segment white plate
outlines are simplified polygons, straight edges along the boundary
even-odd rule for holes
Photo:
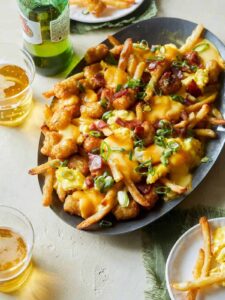
[[[192,272],[198,255],[199,249],[203,247],[203,240],[200,225],[198,224],[193,227],[183,234],[175,244],[170,253],[167,260],[166,267],[166,283],[169,294],[172,300],[185,300],[186,293],[177,291],[173,289],[170,285],[173,282],[181,282],[193,279]],[[196,300],[225,300],[225,287],[217,286],[212,286],[206,289],[203,289],[199,292]],[[211,229],[213,230],[218,227],[225,226],[225,218],[223,217],[209,220]]]
[[[78,5],[70,5],[70,18],[73,20],[82,22],[87,23],[100,23],[104,22],[111,21],[121,18],[131,13],[137,9],[143,2],[145,0],[136,0],[134,4],[130,7],[125,9],[118,9],[111,7],[107,7],[103,14],[99,17],[98,18],[93,15],[90,13],[86,15],[85,16],[82,12],[86,9],[76,6]]]

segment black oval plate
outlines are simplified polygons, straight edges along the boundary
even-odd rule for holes
[[[178,198],[172,201],[168,202],[159,201],[155,208],[148,212],[142,213],[139,218],[132,220],[121,222],[114,222],[112,227],[102,229],[96,225],[90,232],[105,235],[115,235],[127,233],[141,228],[155,221],[175,207],[189,195],[203,180],[206,176],[218,157],[223,147],[225,139],[225,133],[221,128],[220,132],[218,127],[218,139],[209,142],[207,148],[207,156],[211,158],[210,162],[200,165],[193,174],[193,187],[191,191],[185,195]],[[180,46],[191,33],[197,24],[185,20],[174,18],[154,18],[149,20],[143,21],[130,26],[113,35],[122,42],[127,38],[130,37],[135,41],[147,40],[149,44],[159,44],[174,43]],[[74,227],[81,222],[81,218],[77,216],[72,216],[64,212],[62,203],[59,200],[56,194],[54,194],[54,199],[51,208],[60,218],[68,224]],[[205,32],[205,37],[215,45],[225,60],[225,46],[214,34],[207,30]],[[217,101],[217,105],[223,114],[225,114],[225,102],[223,101],[225,98],[225,79],[223,74],[221,79],[222,83],[221,87],[220,95]],[[39,152],[43,142],[43,136],[40,137],[38,156],[38,165],[46,162],[47,158]],[[77,73],[81,71],[85,65],[84,59],[82,59],[78,65],[74,69],[71,74]],[[44,181],[42,176],[39,176],[39,183],[42,190]],[[105,40],[104,43],[109,44]]]

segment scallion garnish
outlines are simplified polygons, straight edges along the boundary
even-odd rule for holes
[[[100,98],[100,105],[104,108],[106,109],[108,105],[108,100],[106,98],[102,98],[101,100]]]
[[[112,226],[112,222],[111,222],[107,220],[101,220],[99,223],[99,227],[104,228],[108,228]]]
[[[101,137],[102,136],[101,132],[97,131],[90,131],[89,134],[90,135],[94,137]]]
[[[201,159],[201,163],[206,163],[211,161],[212,160],[208,157],[206,156]]]
[[[106,56],[104,60],[105,60],[105,62],[111,65],[117,65],[118,63],[116,59],[115,58],[112,53],[109,52],[107,56]]]
[[[111,116],[112,118],[113,112],[114,111],[109,111],[105,112],[102,116],[102,119],[105,121],[107,121]]]
[[[134,89],[138,87],[142,86],[142,84],[141,80],[139,80],[131,78],[132,79],[128,79],[130,80],[125,84],[125,88],[129,88]]]
[[[130,203],[128,195],[126,191],[118,191],[117,195],[117,199],[121,207],[128,207],[129,205],[129,201]]]
[[[113,186],[114,182],[114,180],[112,176],[109,176],[107,172],[106,171],[103,175],[99,176],[94,179],[94,184],[95,188],[99,190],[102,193],[104,193]]]
[[[150,52],[155,52],[160,49],[161,46],[159,45],[152,45],[150,50],[152,51]]]
[[[149,48],[148,43],[146,40],[141,40],[141,42],[135,43],[134,46],[135,48],[139,48],[145,50],[147,50]]]
[[[193,48],[193,50],[198,52],[202,52],[208,49],[209,47],[209,43],[202,43]]]
[[[143,147],[144,149],[144,140],[138,139],[134,141],[134,147],[138,147],[142,149]]]
[[[100,150],[100,154],[102,158],[106,161],[107,161],[111,153],[111,149],[109,145],[104,141],[101,142]]]
[[[131,149],[129,152],[129,160],[133,161],[132,160],[133,156],[133,151]]]
[[[171,191],[171,189],[169,187],[165,186],[158,186],[157,188],[156,186],[155,192],[160,195],[165,195]]]
[[[119,92],[122,88],[122,84],[118,84],[116,87],[116,92]]]
[[[185,100],[181,95],[179,95],[173,94],[175,95],[171,95],[172,100],[176,101],[177,102],[184,104]]]
[[[60,163],[60,167],[66,167],[67,166],[69,161],[68,160],[64,160],[64,161]]]
[[[140,174],[142,175],[146,175],[150,174],[153,175],[155,171],[153,168],[152,163],[152,161],[150,160],[148,160],[144,162],[138,165],[139,166],[135,168],[135,171]]]

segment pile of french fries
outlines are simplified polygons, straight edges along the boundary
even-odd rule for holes
[[[40,128],[45,138],[40,152],[48,158],[47,162],[30,170],[31,175],[41,174],[45,176],[45,183],[43,189],[43,205],[50,206],[53,200],[52,194],[55,190],[67,213],[80,216],[85,220],[78,225],[78,229],[86,229],[99,222],[111,212],[118,221],[136,218],[142,210],[151,210],[159,199],[171,200],[191,189],[192,170],[209,159],[204,156],[204,144],[207,139],[217,137],[214,126],[225,124],[222,114],[214,105],[219,91],[219,75],[224,69],[224,62],[215,47],[202,39],[203,26],[198,25],[182,47],[178,49],[174,44],[158,45],[150,45],[145,41],[134,41],[128,37],[123,43],[112,36],[108,37],[110,48],[105,44],[90,48],[85,55],[86,64],[83,71],[57,83],[53,88],[43,94],[47,98],[54,97],[51,104],[44,107],[44,125]],[[200,46],[210,47],[216,52],[216,58],[201,57],[201,53],[193,50]],[[197,89],[198,95],[193,96],[183,81],[190,78]],[[191,55],[193,62],[187,62]]]
[[[210,286],[215,284],[219,284],[225,281],[225,272],[222,272],[211,275],[210,272],[212,268],[212,264],[214,261],[214,257],[212,251],[212,246],[211,231],[209,223],[206,217],[201,217],[199,222],[201,227],[202,235],[204,244],[203,249],[201,248],[198,255],[196,263],[193,270],[193,280],[185,282],[176,283],[172,283],[173,288],[179,291],[183,291],[187,293],[186,298],[188,300],[195,300],[197,296],[199,290]]]
[[[70,0],[70,5],[76,5],[82,8],[84,8],[84,14],[92,13],[95,17],[100,17],[104,13],[106,8],[108,7],[112,7],[116,9],[125,9],[131,7],[135,2],[135,0]]]

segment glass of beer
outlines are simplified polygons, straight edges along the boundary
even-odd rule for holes
[[[32,268],[32,263],[31,261],[34,242],[34,233],[33,228],[30,222],[26,216],[18,210],[14,208],[0,205],[0,292],[8,293],[17,290],[28,278],[31,272]]]
[[[29,53],[14,44],[0,43],[0,125],[11,126],[17,126],[21,124],[28,115],[31,110],[32,106],[32,92],[31,85],[33,81],[35,72],[35,67],[32,59]]]

